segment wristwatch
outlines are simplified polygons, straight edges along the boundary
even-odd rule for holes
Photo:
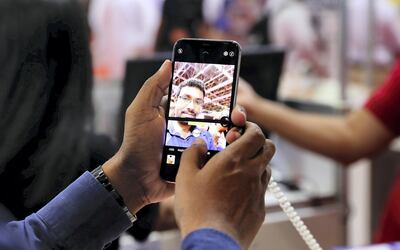
[[[137,220],[137,216],[131,213],[125,204],[122,197],[121,196],[114,188],[109,181],[106,175],[105,175],[101,165],[100,166],[93,170],[91,173],[96,179],[112,196],[117,202],[123,210],[131,222],[132,223],[136,221]]]

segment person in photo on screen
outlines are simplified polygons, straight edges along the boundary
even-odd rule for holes
[[[204,83],[198,79],[191,78],[180,84],[179,89],[176,95],[176,100],[172,116],[179,118],[187,118],[191,119],[196,118],[200,118],[203,106],[204,105],[205,91]],[[201,128],[186,121],[169,121],[167,131],[166,146],[188,147],[198,138],[203,139],[206,143],[209,150],[216,150],[214,145],[212,136],[208,131]]]
[[[226,147],[226,133],[228,132],[228,128],[223,126],[219,123],[216,123],[211,126],[210,127],[209,132],[212,134],[215,148],[217,148],[218,151],[220,151]]]

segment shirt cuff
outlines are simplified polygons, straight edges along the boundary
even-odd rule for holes
[[[182,243],[182,248],[180,249],[187,250],[201,250],[199,249],[216,250],[224,249],[231,250],[241,250],[241,248],[236,241],[226,234],[211,228],[207,228],[203,229],[200,229],[192,232],[186,236]]]
[[[85,173],[58,195],[44,207],[36,213],[50,229],[56,241],[61,242],[65,245],[67,249],[78,249],[85,245],[89,249],[101,248],[105,245],[118,237],[118,236],[132,225],[129,219],[119,205],[112,196],[89,172]]]

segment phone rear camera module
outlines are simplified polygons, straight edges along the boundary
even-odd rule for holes
[[[183,49],[181,48],[180,48],[177,50],[178,54],[182,54],[183,53]]]
[[[229,56],[233,57],[235,53],[232,51],[230,53],[229,51]]]

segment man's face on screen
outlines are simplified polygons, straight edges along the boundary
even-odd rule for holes
[[[200,113],[202,109],[204,102],[204,98],[203,91],[196,87],[186,86],[188,87],[183,87],[180,91],[179,95],[178,95],[175,107],[175,116],[177,117],[188,118],[196,118]]]

